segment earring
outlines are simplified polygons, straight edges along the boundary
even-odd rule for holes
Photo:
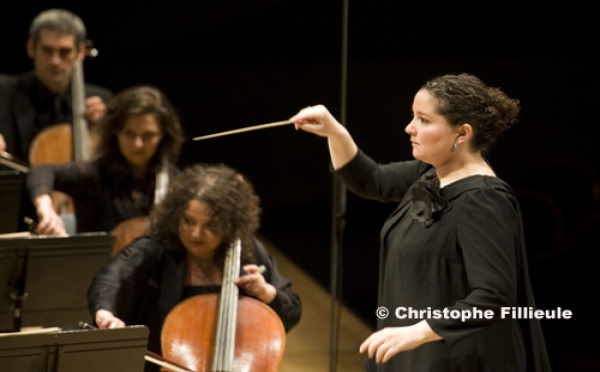
[[[458,141],[456,141],[453,145],[451,149],[451,152],[455,152],[456,148],[457,150],[458,145]]]

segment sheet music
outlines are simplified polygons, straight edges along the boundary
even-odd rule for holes
[[[32,235],[29,231],[26,231],[22,232],[18,232],[12,233],[0,234],[0,239],[22,238],[28,238],[32,236]]]
[[[51,333],[55,333],[60,332],[63,330],[59,327],[23,327],[20,332],[14,332],[0,333],[0,337],[14,336],[25,335],[36,334]]]

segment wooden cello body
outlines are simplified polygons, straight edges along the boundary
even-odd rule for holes
[[[162,351],[164,358],[197,372],[211,371],[216,342],[219,295],[215,294],[206,294],[192,297],[182,302],[171,311],[162,331]],[[238,304],[238,316],[236,320],[236,332],[234,348],[233,372],[248,371],[277,372],[280,365],[285,347],[285,331],[276,313],[267,305],[255,299],[247,297],[241,297]]]
[[[161,345],[164,358],[197,372],[213,371],[228,372],[257,371],[264,372],[277,372],[281,362],[286,341],[285,330],[279,316],[267,305],[258,300],[248,297],[238,298],[238,291],[234,281],[239,273],[239,239],[228,251],[225,262],[222,290],[220,295],[214,294],[197,295],[184,300],[171,310],[164,322],[161,337]]]

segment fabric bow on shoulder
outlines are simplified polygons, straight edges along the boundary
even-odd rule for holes
[[[423,175],[420,180],[416,182],[412,189],[412,215],[414,219],[422,223],[424,227],[428,228],[441,217],[442,213],[448,211],[451,207],[448,201],[442,197],[440,193],[439,180],[433,170]]]

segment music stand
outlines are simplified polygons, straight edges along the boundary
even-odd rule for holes
[[[0,213],[0,234],[17,232],[18,227],[18,222],[20,211],[20,204],[23,190],[25,174],[14,170],[8,170],[0,169],[0,205],[2,209],[2,213]]]
[[[63,328],[76,327],[79,321],[93,322],[88,309],[87,292],[93,278],[100,269],[109,261],[114,237],[105,233],[87,233],[66,237],[45,237],[35,236],[16,238],[0,239],[0,330],[18,331],[23,327],[40,327],[57,326]]]
[[[144,326],[130,326],[125,328],[94,330],[81,330],[63,331],[54,333],[20,334],[16,333],[0,337],[0,371],[63,372],[139,372],[143,371],[145,362],[144,357],[147,347],[149,329]]]

